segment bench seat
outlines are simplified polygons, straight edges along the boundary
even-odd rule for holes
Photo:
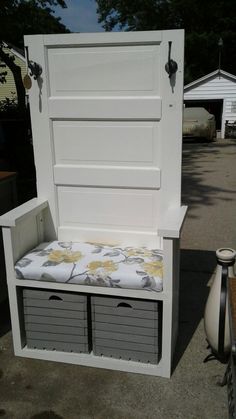
[[[15,268],[16,275],[18,279],[25,279],[64,283],[110,287],[147,290],[160,292],[163,288],[162,282],[163,270],[163,256],[161,250],[142,247],[137,248],[131,247],[122,247],[115,245],[85,242],[86,243],[53,241],[53,242],[42,243],[28,253],[16,263]]]

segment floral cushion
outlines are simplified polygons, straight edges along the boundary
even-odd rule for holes
[[[49,243],[44,243],[32,250],[16,263],[15,268],[17,278],[45,281],[98,286],[162,291],[162,280],[163,272],[162,251],[155,249],[149,249],[145,247],[133,248],[135,247],[122,247],[98,243],[93,243],[87,242],[83,243],[54,241]]]

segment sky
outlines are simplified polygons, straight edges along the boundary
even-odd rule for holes
[[[55,7],[55,16],[61,17],[61,22],[69,28],[71,32],[101,32],[105,30],[102,27],[98,22],[98,17],[96,13],[97,4],[95,0],[65,0],[67,5],[67,9],[63,9],[60,7]]]

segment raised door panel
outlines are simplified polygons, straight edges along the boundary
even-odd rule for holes
[[[113,187],[160,188],[160,170],[158,167],[160,159],[159,141],[158,134],[158,125],[153,122],[132,122],[120,121],[114,122],[106,121],[53,121],[53,131],[55,160],[54,171],[54,177],[56,185],[104,186]]]
[[[53,48],[48,50],[50,96],[56,97],[67,96],[99,96],[104,95],[113,96],[158,94],[159,88],[159,72],[157,71],[159,64],[159,46],[155,45],[129,46],[117,45],[119,46],[81,47]]]
[[[124,121],[71,121],[57,120],[52,123],[56,165],[66,165],[89,164],[129,166],[146,166],[151,167],[160,164],[160,147],[159,128],[157,123],[141,121],[130,122]]]
[[[157,229],[156,222],[156,217],[158,192],[154,191],[123,189],[99,188],[60,187],[58,187],[59,211],[59,217],[60,225],[67,227],[73,227],[96,228],[148,231],[152,232]]]
[[[48,48],[49,87],[49,114],[51,118],[101,119],[107,120],[111,119],[160,120],[161,115],[160,83],[159,79],[160,73],[159,68],[160,45],[157,41],[157,45],[139,45],[93,46],[70,46],[62,48]]]

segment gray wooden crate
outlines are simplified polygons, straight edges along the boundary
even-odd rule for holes
[[[130,317],[114,316],[103,314],[97,314],[96,312],[96,324],[99,323],[104,323],[118,325],[124,325],[137,327],[137,326],[145,328],[150,328],[150,324],[153,324],[152,320],[150,323],[150,319],[137,319],[134,317]],[[95,312],[92,312],[93,317],[95,316]]]
[[[156,302],[154,301],[145,300],[125,299],[118,298],[106,297],[94,296],[93,299],[95,306],[99,306],[114,307],[123,303],[126,305],[131,305],[134,310],[139,310],[156,311]]]
[[[157,364],[159,360],[160,357],[158,353],[151,353],[141,352],[133,350],[131,351],[126,349],[114,348],[109,348],[100,346],[96,346],[96,352],[94,351],[95,354],[99,356],[104,356],[119,359],[128,360],[146,363]]]
[[[53,296],[64,301],[71,302],[84,303],[86,302],[86,298],[84,295],[75,293],[59,291],[59,292],[55,291],[35,289],[24,289],[23,292],[23,296],[26,298],[33,298],[47,300],[51,297]],[[79,310],[79,305],[78,308]]]
[[[97,321],[96,324],[96,331],[99,332],[99,331],[116,332],[120,333],[136,335],[143,336],[148,336],[157,337],[158,335],[158,328],[155,328],[157,329],[146,327],[149,325],[148,321],[144,321],[147,323],[147,326],[131,326],[127,325],[110,323]]]
[[[76,343],[70,343],[68,346],[68,343],[53,341],[43,341],[31,339],[27,339],[27,344],[28,348],[39,349],[48,350],[52,350],[68,352],[83,353],[88,353],[88,346],[86,342],[86,344]]]
[[[154,334],[149,336],[145,336],[136,334],[129,334],[121,332],[116,332],[108,330],[106,331],[102,331],[94,329],[94,336],[96,339],[96,343],[100,339],[106,339],[119,340],[125,342],[130,342],[139,344],[143,344],[152,345],[154,348],[156,345],[156,337]]]
[[[137,319],[148,319],[152,320],[158,318],[158,314],[157,311],[137,310],[131,309],[127,307],[110,307],[105,306],[106,308],[104,311],[104,306],[96,306],[95,304],[94,309],[97,315],[98,314],[104,314],[109,316],[112,315],[118,317],[116,316],[121,316],[127,318],[127,317],[131,317]]]
[[[72,335],[87,336],[87,329],[84,327],[80,327],[68,325],[65,326],[61,325],[55,325],[38,323],[34,324],[33,322],[25,322],[25,330],[31,332],[29,331],[38,332],[45,332],[52,333],[67,334]]]
[[[84,323],[85,325],[84,319],[81,320],[76,318],[68,318],[49,316],[43,316],[28,314],[25,313],[25,324],[29,323],[40,324],[68,326],[74,326],[80,328],[84,328]]]
[[[32,306],[30,307],[24,306],[24,313],[28,315],[36,315],[41,316],[58,317],[67,318],[74,319],[72,318],[84,320],[85,321],[87,317],[87,313],[82,311],[78,311],[66,309],[65,306],[57,309],[53,308],[37,307]]]
[[[81,343],[85,344],[87,342],[87,338],[86,336],[74,335],[58,333],[51,333],[35,331],[26,331],[26,337],[30,339],[37,339],[43,341],[52,341],[68,343]]]
[[[161,336],[161,329],[159,326],[161,319],[161,302],[139,300],[91,296],[92,318],[93,350],[95,355],[102,355],[111,357],[156,364],[160,358],[161,348],[160,340]]]
[[[89,349],[88,340],[87,307],[87,296],[74,293],[47,290],[33,289],[23,289],[23,300],[25,324],[26,343],[28,347],[33,348],[51,350],[56,350],[70,352],[81,352],[88,353]]]

